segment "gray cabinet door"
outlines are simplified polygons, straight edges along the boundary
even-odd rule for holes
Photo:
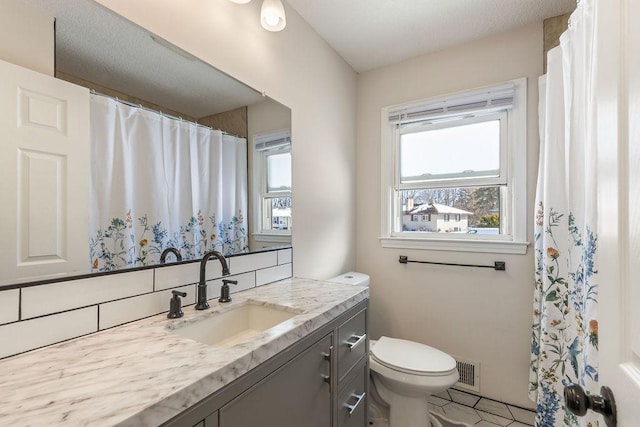
[[[204,425],[204,427],[218,427],[218,411],[216,411],[216,412],[210,415],[203,421]]]
[[[220,427],[274,426],[283,427],[331,427],[331,386],[323,377],[330,375],[330,364],[322,355],[328,353],[332,342],[332,334],[329,334],[273,373],[239,396],[220,409]]]

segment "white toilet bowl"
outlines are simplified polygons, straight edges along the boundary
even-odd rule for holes
[[[384,336],[376,341],[370,341],[370,351],[369,364],[375,390],[379,396],[389,407],[389,427],[427,427],[431,426],[427,399],[429,395],[441,392],[454,385],[459,378],[455,359],[441,351],[423,344]],[[350,272],[330,279],[329,281],[347,284],[369,286],[369,276],[362,273]]]
[[[389,427],[427,427],[431,425],[428,409],[428,396],[445,390],[455,384],[459,378],[455,360],[447,354],[434,348],[418,343],[404,340],[385,337],[381,337],[379,341],[370,341],[370,356],[369,363],[374,386],[378,394],[389,407]]]

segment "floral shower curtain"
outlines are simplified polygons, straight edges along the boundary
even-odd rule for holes
[[[183,259],[199,258],[206,251],[214,249],[226,254],[248,251],[246,211],[247,207],[247,148],[245,139],[231,136],[188,122],[166,117],[161,114],[130,106],[104,96],[91,95],[91,150],[92,172],[91,181],[90,248],[92,271],[103,271],[154,264],[158,262],[161,253],[167,246],[179,249]]]
[[[534,238],[535,242],[535,284],[530,382],[530,397],[537,402],[536,426],[556,426],[599,425],[592,413],[579,419],[565,409],[563,398],[563,387],[571,382],[593,390],[598,380],[597,246],[596,151],[596,139],[594,94],[596,53],[595,48],[595,0],[582,0],[571,17],[569,29],[561,36],[561,45],[548,53],[548,73],[540,78],[540,102],[539,111],[541,147],[537,190]]]

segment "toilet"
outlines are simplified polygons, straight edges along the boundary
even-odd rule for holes
[[[419,343],[406,340],[382,336],[377,340],[370,340],[369,362],[374,396],[378,395],[389,408],[389,427],[428,427],[432,425],[428,410],[428,396],[445,390],[454,385],[459,379],[455,358],[435,348]],[[333,282],[363,286],[369,286],[369,276],[363,273],[349,272],[328,280]]]

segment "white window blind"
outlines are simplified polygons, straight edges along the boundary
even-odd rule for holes
[[[414,106],[397,109],[389,111],[388,119],[390,124],[400,125],[424,122],[431,122],[447,118],[452,117],[507,110],[513,108],[515,101],[515,85],[510,83],[485,90],[481,90],[439,100],[434,100],[429,102]]]
[[[255,150],[258,152],[273,150],[281,148],[286,148],[290,147],[291,143],[291,136],[289,131],[280,132],[256,137],[255,142]]]

